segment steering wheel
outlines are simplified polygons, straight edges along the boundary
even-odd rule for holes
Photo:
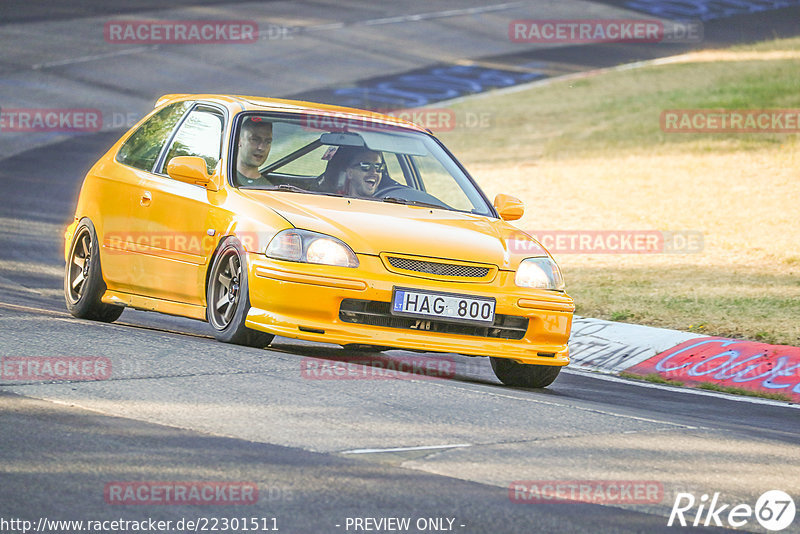
[[[378,198],[382,198],[386,196],[391,196],[390,193],[403,192],[408,191],[410,188],[406,186],[398,185],[391,185],[385,188],[379,189],[375,192],[374,196]]]

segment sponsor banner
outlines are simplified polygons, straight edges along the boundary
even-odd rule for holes
[[[301,363],[301,376],[306,379],[313,380],[380,380],[403,379],[452,379],[456,373],[456,362],[454,358],[449,356],[430,357],[426,356],[398,356],[365,355],[361,356],[349,356],[337,359],[302,358]]]
[[[0,111],[0,132],[30,133],[37,132],[57,132],[62,133],[97,132],[102,128],[103,124],[101,111],[93,108],[9,108],[3,107]]]
[[[666,133],[800,133],[800,109],[782,109],[766,110],[746,109],[736,110],[714,109],[672,109],[662,111],[660,118],[660,126],[662,131]]]
[[[255,504],[259,497],[259,490],[257,484],[250,482],[217,482],[195,481],[152,481],[130,482],[114,481],[104,485],[104,499],[107,504],[114,505],[248,505]]]
[[[723,386],[735,387],[763,392],[786,394],[796,401],[800,401],[800,348],[724,338],[706,336],[686,341],[633,366],[628,371],[643,375],[656,373],[666,378],[695,384],[708,382]]]
[[[588,503],[604,505],[635,504],[660,504],[664,496],[664,488],[661,482],[650,480],[530,480],[512,482],[509,487],[509,498],[512,502],[526,504],[559,503]]]
[[[85,381],[106,380],[110,378],[112,369],[111,359],[104,357],[61,356],[53,357],[38,357],[6,356],[0,362],[2,371],[0,376],[2,380],[47,381],[61,380],[68,381]]]
[[[259,38],[259,27],[255,21],[248,20],[113,20],[105,23],[104,28],[104,37],[106,42],[112,44],[232,44],[255,43]]]
[[[682,342],[704,336],[695,334],[666,329],[575,316],[569,342],[571,366],[575,367],[608,372],[620,372],[638,364]]]

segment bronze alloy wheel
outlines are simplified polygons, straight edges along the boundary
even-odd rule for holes
[[[273,335],[246,327],[245,322],[250,306],[248,288],[246,254],[240,243],[236,239],[230,238],[222,242],[212,262],[207,288],[207,318],[213,329],[215,338],[224,342],[262,348],[267,346],[274,339]]]
[[[67,265],[67,283],[65,288],[67,298],[73,303],[78,302],[83,294],[90,271],[92,260],[92,239],[88,227],[83,226],[79,234],[75,236],[69,262]]]
[[[112,322],[120,316],[124,309],[123,307],[103,303],[101,299],[106,288],[102,273],[96,233],[93,224],[87,219],[83,219],[79,224],[74,235],[67,259],[64,276],[64,288],[66,305],[70,313],[75,317],[106,322]]]
[[[215,329],[222,330],[229,326],[240,303],[242,270],[241,262],[235,249],[230,248],[223,251],[212,273],[210,284],[211,290],[209,294],[209,318],[212,325]]]

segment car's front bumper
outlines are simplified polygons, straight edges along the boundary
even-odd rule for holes
[[[513,282],[514,272],[499,271],[492,281],[484,283],[451,282],[389,272],[378,257],[359,255],[360,267],[356,269],[267,260],[263,255],[249,254],[249,289],[251,305],[246,321],[248,327],[286,337],[338,344],[363,344],[433,352],[448,352],[479,356],[494,356],[508,358],[524,363],[563,366],[569,363],[568,341],[574,308],[573,300],[564,293],[515,287]],[[479,296],[490,296],[496,299],[495,314],[528,318],[527,328],[520,340],[354,323],[340,318],[340,308],[344,298],[389,303],[395,286]]]

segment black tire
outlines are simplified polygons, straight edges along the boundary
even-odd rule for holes
[[[380,352],[391,349],[388,347],[365,344],[347,344],[343,345],[343,349],[348,350],[354,352],[362,352],[366,353],[373,352]]]
[[[106,286],[102,276],[102,271],[99,253],[99,245],[94,227],[90,219],[84,218],[78,224],[68,253],[64,277],[64,287],[66,306],[69,312],[74,316],[78,318],[107,322],[114,322],[122,313],[125,307],[102,303],[101,298],[106,290]]]
[[[245,319],[250,308],[246,254],[238,240],[229,237],[220,246],[212,261],[207,284],[207,319],[212,328],[216,339],[223,342],[259,348],[263,348],[269,345],[273,339],[274,335],[245,327]]]
[[[553,383],[559,374],[562,366],[537,365],[533,364],[522,364],[510,359],[490,357],[491,365],[494,372],[497,377],[503,384],[513,387],[543,388]]]

